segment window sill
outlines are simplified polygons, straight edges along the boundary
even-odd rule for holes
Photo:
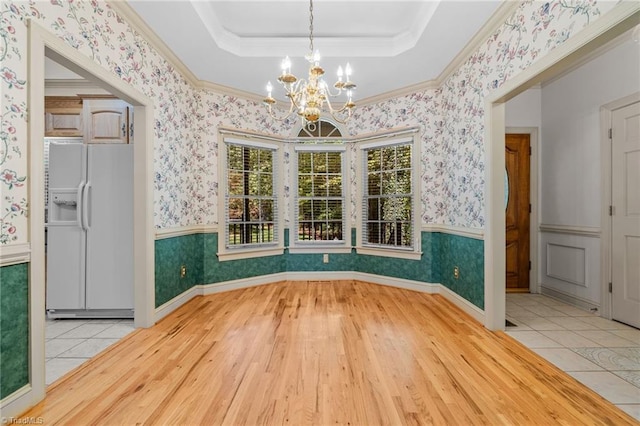
[[[408,251],[388,249],[375,248],[363,247],[356,247],[356,251],[358,254],[365,255],[385,257],[390,257],[411,260],[420,260],[423,252],[412,251]]]
[[[266,249],[248,250],[243,250],[222,252],[218,252],[217,255],[219,262],[227,261],[244,259],[262,257],[281,255],[285,252],[283,247],[279,247],[277,248]]]
[[[290,254],[315,254],[319,253],[328,254],[348,254],[352,252],[352,247],[348,246],[342,246],[338,247],[334,246],[319,245],[317,246],[303,246],[289,247],[288,250]]]

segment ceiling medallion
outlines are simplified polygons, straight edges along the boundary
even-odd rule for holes
[[[267,107],[269,115],[274,119],[282,122],[295,113],[300,116],[304,127],[313,132],[326,104],[326,110],[334,120],[343,124],[348,121],[356,104],[352,100],[353,92],[356,86],[350,79],[352,71],[348,62],[344,70],[340,66],[337,72],[338,80],[334,85],[336,92],[332,93],[329,86],[323,78],[324,72],[323,68],[319,65],[320,55],[318,51],[314,52],[313,33],[313,0],[310,0],[309,14],[310,20],[309,32],[310,53],[305,56],[310,65],[307,81],[298,78],[291,73],[291,62],[288,56],[282,61],[282,72],[277,80],[285,88],[285,96],[290,100],[290,107],[288,113],[282,118],[276,117],[272,108],[276,101],[272,96],[273,85],[269,81],[266,88],[268,95],[263,101]],[[338,108],[334,108],[329,100],[346,93],[347,100]]]

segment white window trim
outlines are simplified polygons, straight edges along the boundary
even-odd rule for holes
[[[218,261],[224,261],[279,255],[284,254],[284,224],[282,211],[284,207],[283,190],[283,170],[281,165],[284,164],[282,143],[275,140],[265,142],[250,134],[245,135],[236,131],[233,137],[219,131],[218,142],[219,151],[218,156],[218,176],[219,180],[218,201],[218,219],[219,223],[218,246]],[[276,195],[277,210],[274,220],[277,228],[276,235],[277,241],[272,244],[264,244],[239,247],[227,248],[226,243],[228,236],[228,228],[226,220],[227,215],[226,208],[226,196],[228,188],[227,149],[227,143],[252,147],[270,149],[274,151],[273,158],[274,188]]]
[[[358,144],[356,164],[357,180],[357,205],[361,208],[357,208],[356,227],[356,250],[357,254],[399,258],[413,260],[420,260],[422,255],[421,246],[421,203],[420,180],[422,172],[420,163],[421,153],[420,135],[416,128],[407,130],[413,134],[398,135],[397,133],[391,133],[386,138],[382,137],[372,141],[354,140],[354,143]],[[411,142],[412,167],[413,243],[413,248],[372,246],[363,244],[363,228],[362,205],[364,197],[364,150],[368,149],[401,144]]]
[[[295,143],[293,150],[294,154],[292,159],[290,168],[291,178],[291,201],[290,212],[291,218],[289,232],[289,253],[293,254],[324,253],[350,253],[352,249],[351,243],[350,208],[351,203],[350,194],[350,185],[349,178],[345,179],[347,170],[350,163],[349,151],[343,138],[333,138],[334,141],[339,140],[343,143],[336,143],[332,144],[328,143],[312,144]],[[342,152],[343,190],[343,240],[339,242],[327,241],[298,241],[295,236],[297,231],[298,219],[296,214],[298,197],[298,183],[297,179],[298,161],[297,152]],[[313,141],[313,138],[309,138],[308,141]]]

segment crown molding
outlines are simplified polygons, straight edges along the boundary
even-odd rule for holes
[[[418,92],[429,90],[434,90],[440,87],[444,81],[469,58],[490,35],[511,16],[523,1],[504,1],[485,24],[455,57],[437,78],[418,83],[363,99],[357,103],[360,107],[374,104]],[[116,0],[106,0],[109,6],[137,32],[173,66],[194,88],[208,90],[224,95],[232,96],[262,103],[263,96],[253,93],[198,79],[164,42],[156,34],[126,1]]]
[[[198,87],[200,82],[197,78],[164,42],[158,36],[126,1],[118,0],[106,0],[107,4],[122,18],[127,21],[133,30],[137,32],[155,49],[194,87]]]
[[[437,78],[418,83],[363,99],[358,102],[358,107],[366,106],[378,103],[419,92],[438,89],[460,66],[466,62],[469,58],[488,38],[492,34],[511,16],[522,3],[522,1],[504,1],[485,24],[471,39],[446,67]]]
[[[211,82],[198,79],[168,46],[167,46],[126,1],[116,0],[107,0],[107,2],[116,13],[130,24],[133,30],[141,34],[145,40],[165,58],[194,88],[208,90],[225,95],[242,98],[253,101],[262,102],[265,97],[258,94],[237,89]]]
[[[483,43],[519,8],[523,1],[507,1],[502,3],[482,28],[478,31],[458,54],[454,58],[436,79],[438,88],[462,65],[466,62],[473,53],[478,50]]]
[[[242,90],[233,88],[223,85],[203,80],[198,80],[196,84],[196,88],[213,91],[220,94],[225,95],[242,98],[248,100],[257,102],[261,104],[264,100],[265,96]]]
[[[53,88],[76,89],[101,89],[96,85],[90,81],[82,79],[45,79],[45,88]]]
[[[425,81],[383,93],[360,100],[357,102],[357,106],[360,107],[368,106],[404,96],[410,95],[414,93],[430,90],[434,90],[439,88],[438,80],[434,79],[432,80]]]

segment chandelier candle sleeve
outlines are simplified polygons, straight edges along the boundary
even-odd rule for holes
[[[307,80],[299,79],[291,73],[291,61],[288,55],[281,63],[282,72],[277,79],[284,89],[290,104],[289,110],[284,117],[278,118],[275,114],[272,107],[276,102],[272,95],[273,87],[269,81],[267,85],[267,96],[264,101],[270,116],[275,120],[284,121],[294,114],[300,116],[304,127],[313,130],[324,111],[339,123],[346,123],[352,115],[352,112],[356,105],[352,100],[353,90],[357,87],[350,79],[352,72],[351,65],[347,63],[343,73],[343,67],[338,68],[338,79],[333,86],[338,92],[332,93],[329,86],[323,78],[324,70],[320,65],[321,56],[318,50],[314,51],[313,38],[313,0],[310,0],[309,17],[310,17],[309,52],[306,58],[310,65]],[[333,107],[330,99],[338,97],[343,95],[348,99],[339,107]],[[345,81],[341,78],[345,75]]]

